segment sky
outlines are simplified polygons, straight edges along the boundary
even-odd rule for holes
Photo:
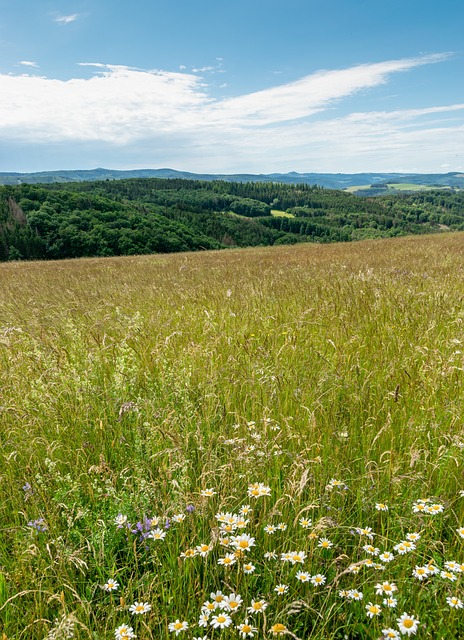
[[[345,172],[399,172],[442,173],[464,170],[464,2],[460,0],[283,0],[135,0],[0,0],[0,171],[24,172],[104,167],[114,169],[167,168],[201,173]]]

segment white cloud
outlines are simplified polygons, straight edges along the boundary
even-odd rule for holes
[[[65,15],[61,15],[54,18],[54,21],[60,24],[66,25],[71,23],[77,20],[80,16],[80,14],[75,13],[77,14]]]
[[[35,68],[38,68],[39,65],[35,62],[34,61],[30,61],[24,60],[25,61],[21,61],[17,64],[24,66]]]
[[[449,54],[437,54],[423,57],[388,61],[380,63],[358,65],[347,69],[331,71],[322,71],[305,77],[297,81],[276,87],[238,97],[228,99],[214,106],[211,111],[211,118],[249,125],[263,125],[307,117],[327,108],[331,103],[360,91],[385,83],[391,74],[408,70],[421,65],[443,61]]]
[[[230,172],[241,171],[261,172],[295,170],[302,171],[331,171],[394,170],[400,161],[405,169],[420,166],[424,170],[438,170],[441,164],[455,166],[463,162],[464,135],[463,104],[437,105],[416,109],[351,113],[347,116],[326,118],[338,102],[357,93],[386,83],[393,74],[445,60],[447,53],[357,66],[341,70],[321,71],[294,82],[232,98],[212,99],[203,78],[193,73],[138,69],[95,62],[82,62],[81,66],[95,68],[91,78],[77,78],[65,81],[36,76],[0,75],[0,143],[52,146],[77,144],[97,146],[106,158],[112,149],[118,149],[119,165],[124,166],[124,158],[130,158],[131,166],[172,166],[198,171]]]

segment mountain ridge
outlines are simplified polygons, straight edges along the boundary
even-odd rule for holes
[[[74,182],[136,178],[181,178],[199,180],[222,180],[234,182],[278,182],[286,184],[310,184],[332,189],[346,189],[352,187],[360,187],[384,185],[388,183],[421,185],[439,187],[464,188],[464,173],[458,171],[445,173],[432,173],[428,174],[399,172],[325,173],[308,172],[304,173],[295,172],[262,174],[244,173],[230,174],[196,173],[168,168],[149,169],[116,170],[99,167],[95,169],[78,170],[62,170],[25,173],[21,172],[0,172],[0,185],[7,185]]]

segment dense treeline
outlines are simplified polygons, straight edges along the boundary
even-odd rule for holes
[[[464,230],[464,192],[443,189],[402,195],[367,198],[316,186],[254,182],[237,182],[142,178],[127,180],[0,187],[0,260],[29,259],[52,259],[91,256],[107,256],[217,249],[232,246],[257,246],[310,241],[323,242],[349,241],[358,239],[433,232],[445,229]]]

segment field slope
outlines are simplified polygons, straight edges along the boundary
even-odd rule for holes
[[[17,640],[140,638],[255,638],[378,639],[386,629],[427,639],[464,637],[462,608],[464,565],[463,405],[464,235],[451,233],[345,244],[309,245],[153,256],[0,264],[1,465],[0,473],[0,636]],[[223,592],[228,606],[216,604]]]

